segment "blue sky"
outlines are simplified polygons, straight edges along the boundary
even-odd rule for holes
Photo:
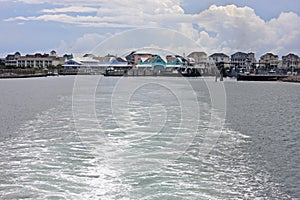
[[[267,52],[272,52],[281,56],[291,52],[300,54],[300,5],[298,0],[185,0],[92,0],[88,1],[82,0],[0,0],[1,5],[0,12],[0,56],[3,57],[8,53],[19,51],[23,54],[39,52],[49,52],[54,48],[59,54],[77,52],[91,52],[100,43],[104,41],[114,42],[120,46],[112,45],[119,50],[113,54],[128,51],[129,47],[134,49],[132,37],[138,40],[136,48],[140,48],[148,46],[167,49],[181,53],[190,53],[193,49],[205,51],[209,54],[216,52],[223,52],[229,55],[237,51],[254,51],[258,57]],[[147,40],[139,35],[142,31],[133,31],[134,29],[149,28],[157,28],[157,32],[162,32],[161,36],[155,33],[152,38],[148,36]],[[169,33],[173,30],[182,34],[186,37],[186,42],[178,42],[183,40],[178,34],[172,42],[176,44],[167,44],[168,34],[159,28],[167,28]],[[128,30],[132,32],[121,37],[122,33]],[[102,49],[100,53],[110,53],[111,48],[106,51]],[[195,45],[191,45],[190,41],[193,41]],[[107,49],[109,45],[105,45]]]

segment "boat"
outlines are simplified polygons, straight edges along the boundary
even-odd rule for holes
[[[124,69],[125,68],[108,67],[103,74],[105,76],[122,76],[126,75],[128,71],[127,72],[128,68]]]
[[[237,76],[237,81],[276,81],[281,80],[288,77],[287,75],[275,74],[252,74],[238,73]]]
[[[194,68],[180,68],[178,71],[181,76],[188,77],[197,77],[201,76],[201,74],[199,70],[200,69]]]

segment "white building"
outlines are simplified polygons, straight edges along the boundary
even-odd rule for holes
[[[210,68],[214,68],[217,67],[217,63],[221,63],[222,62],[224,63],[224,67],[226,68],[230,68],[230,61],[229,56],[223,53],[215,53],[209,56],[209,62]]]
[[[34,68],[47,68],[51,66],[56,66],[61,65],[65,62],[65,58],[63,57],[57,57],[56,52],[51,50],[50,54],[44,54],[38,53],[30,55],[30,54],[23,56],[18,52],[14,54],[7,55],[5,59],[5,65],[6,67],[27,68],[27,67]]]
[[[195,64],[196,65],[200,67],[198,68],[202,68],[204,69],[208,67],[208,62],[209,64],[207,54],[204,52],[193,52],[191,53],[186,57],[191,58],[194,60]]]
[[[108,67],[125,68],[130,68],[131,66],[126,61],[121,58],[114,56],[109,55],[102,57],[98,57],[92,54],[86,54],[82,56],[78,54],[74,56],[74,58],[67,60],[63,65],[64,69],[69,70],[79,70],[82,72],[87,72],[104,73],[105,71]]]

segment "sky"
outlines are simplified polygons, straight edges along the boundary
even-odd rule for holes
[[[4,57],[8,54],[18,51],[22,54],[41,52],[47,53],[55,49],[60,56],[66,53],[93,53],[103,56],[109,53],[113,54],[124,55],[132,50],[152,48],[157,50],[162,49],[179,54],[188,54],[194,51],[204,51],[209,55],[217,52],[221,52],[230,55],[238,51],[247,52],[254,52],[257,58],[269,51],[280,56],[290,53],[300,54],[300,5],[299,0],[88,0],[0,0],[0,57]]]

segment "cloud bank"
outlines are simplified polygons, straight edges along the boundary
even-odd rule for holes
[[[219,6],[213,5],[197,14],[186,14],[182,7],[179,0],[126,0],[122,1],[114,0],[101,0],[81,1],[67,0],[63,1],[53,0],[49,1],[25,0],[19,0],[25,3],[35,4],[42,3],[50,3],[57,6],[57,8],[47,9],[43,9],[40,15],[26,17],[22,16],[6,19],[7,22],[22,21],[49,21],[66,24],[72,24],[78,26],[78,28],[93,27],[95,30],[105,28],[117,28],[123,30],[146,27],[155,27],[173,29],[183,34],[188,38],[194,40],[196,44],[208,53],[219,52],[230,54],[236,51],[251,51],[257,53],[257,57],[266,52],[271,52],[283,55],[289,52],[300,54],[298,44],[300,44],[300,17],[296,14],[292,12],[281,13],[277,18],[266,21],[259,17],[251,7],[238,7],[235,5]],[[93,44],[89,47],[87,47],[91,40],[99,41],[104,36],[94,33],[88,33],[77,40],[74,44],[78,50],[81,43],[82,49],[87,48],[91,49]]]

